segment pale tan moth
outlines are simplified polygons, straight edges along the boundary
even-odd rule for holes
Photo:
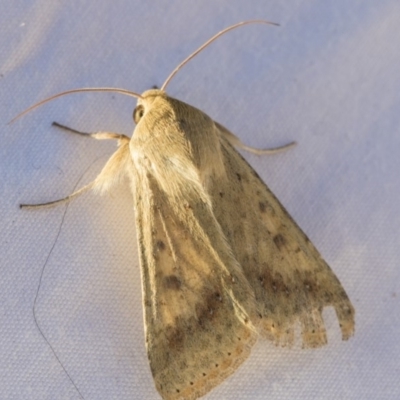
[[[236,370],[246,360],[257,338],[266,338],[281,346],[291,346],[295,339],[295,325],[300,324],[302,347],[318,347],[328,342],[321,312],[325,306],[333,306],[340,324],[343,340],[348,339],[354,333],[354,309],[338,279],[313,245],[257,174],[235,149],[235,147],[261,154],[278,151],[289,146],[270,150],[260,150],[247,147],[233,134],[199,110],[167,95],[165,88],[177,71],[206,46],[227,31],[249,23],[270,23],[266,21],[246,21],[227,28],[213,37],[180,64],[170,75],[160,89],[152,89],[140,94],[120,89],[106,88],[87,88],[71,90],[51,97],[29,108],[26,112],[57,97],[78,91],[114,91],[139,98],[133,114],[136,125],[132,138],[116,133],[100,132],[87,135],[97,139],[117,139],[118,148],[94,181],[64,199],[36,206],[46,206],[68,201],[91,188],[103,194],[124,178],[129,179],[133,194],[143,291],[144,323],[148,356],[156,388],[163,399],[195,399],[203,396]]]

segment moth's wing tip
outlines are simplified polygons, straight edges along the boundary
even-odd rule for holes
[[[340,326],[342,334],[342,340],[347,340],[351,338],[354,335],[355,331],[355,324],[354,319],[348,319],[350,320],[342,321],[340,322]]]
[[[345,341],[350,339],[354,334],[354,327],[351,329],[343,329],[342,327],[342,340]]]
[[[342,334],[342,340],[347,340],[354,335],[355,329],[355,312],[354,308],[350,302],[350,300],[347,300],[335,306],[335,309],[341,330]]]
[[[322,310],[315,310],[307,315],[307,314],[299,318],[302,325],[302,339],[304,348],[313,348],[322,346],[328,343],[327,334],[321,311]],[[338,320],[342,335],[342,340],[347,340],[354,335],[355,327],[355,312],[350,300],[347,300],[334,305]]]
[[[322,315],[322,308],[316,309],[306,309],[298,317],[293,319],[284,326],[279,326],[271,319],[266,319],[261,326],[260,331],[263,337],[273,342],[277,346],[291,348],[295,342],[295,332],[294,328],[297,318],[301,326],[301,344],[302,348],[317,348],[326,345],[328,341],[325,325]],[[355,324],[354,319],[354,309],[349,300],[341,304],[335,306],[342,334],[342,339],[347,340],[354,335]]]

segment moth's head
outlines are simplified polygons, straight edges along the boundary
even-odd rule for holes
[[[165,98],[165,100],[168,96],[164,90],[156,89],[151,89],[142,93],[140,98],[138,98],[137,104],[133,112],[133,119],[136,124],[138,124],[142,117],[152,108],[153,104],[156,99]]]

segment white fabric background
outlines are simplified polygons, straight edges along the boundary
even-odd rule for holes
[[[146,356],[142,320],[141,289],[132,203],[128,188],[120,187],[107,197],[88,194],[74,201],[68,208],[60,237],[56,240],[65,206],[39,211],[19,210],[19,202],[43,202],[59,198],[94,178],[114,148],[114,144],[75,137],[51,127],[53,119],[85,131],[108,130],[131,134],[133,99],[109,94],[81,94],[60,99],[7,126],[7,121],[33,103],[59,91],[84,86],[117,86],[140,92],[162,82],[179,62],[214,33],[235,22],[260,17],[281,23],[280,28],[257,25],[243,27],[220,39],[179,72],[167,90],[171,95],[196,106],[232,130],[248,144],[259,147],[276,146],[295,139],[299,146],[288,152],[267,158],[244,154],[320,250],[342,282],[356,309],[356,336],[344,343],[332,308],[325,311],[330,344],[318,350],[280,349],[267,342],[257,343],[248,361],[230,378],[208,395],[206,399],[400,399],[400,178],[400,3],[396,0],[268,1],[137,1],[104,0],[74,1],[19,0],[2,2],[0,17],[0,248],[0,399],[80,399],[78,394],[34,325],[32,309],[40,275],[55,240],[55,247],[46,266],[37,311],[41,327],[86,400],[119,399],[157,399]]]

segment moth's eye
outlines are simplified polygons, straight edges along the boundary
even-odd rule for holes
[[[137,124],[143,116],[144,114],[144,109],[143,105],[139,105],[134,109],[133,116],[134,122]]]

